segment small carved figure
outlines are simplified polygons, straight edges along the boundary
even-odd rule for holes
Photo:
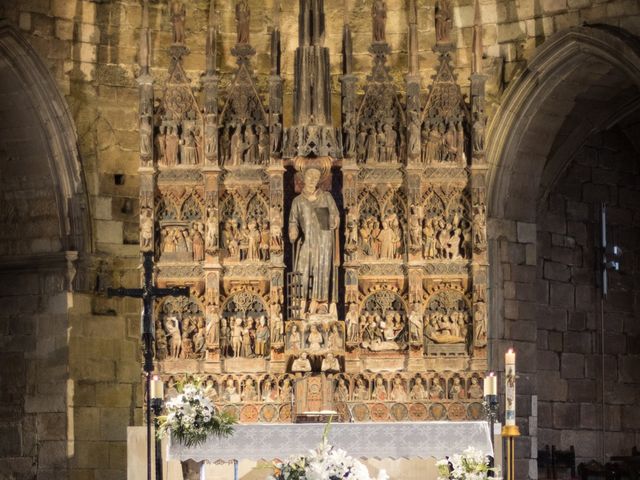
[[[409,316],[409,332],[410,342],[415,342],[420,343],[422,335],[423,323],[421,310],[422,306],[417,302]]]
[[[365,401],[369,400],[369,391],[362,378],[357,378],[356,383],[354,390],[353,399],[356,400]]]
[[[309,334],[307,339],[307,343],[309,350],[314,351],[320,350],[324,341],[322,334],[318,330],[317,325],[311,325]]]
[[[193,228],[191,238],[192,242],[193,256],[195,261],[204,261],[204,240],[202,232],[203,225],[196,223]]]
[[[445,43],[449,43],[451,40],[450,35],[452,24],[452,9],[449,0],[436,0],[435,13],[436,39],[438,44]]]
[[[262,124],[258,128],[258,163],[264,165],[268,164],[269,154],[269,143],[270,141],[268,133],[266,129]]]
[[[410,395],[410,400],[426,400],[428,396],[425,387],[424,383],[424,379],[418,374],[415,379],[415,383],[411,390]]]
[[[444,390],[441,385],[440,379],[436,377],[432,382],[432,384],[429,390],[429,398],[433,400],[439,400],[444,398],[445,394]]]
[[[266,324],[266,319],[264,315],[260,317],[258,326],[255,333],[255,352],[256,356],[261,357],[267,356],[268,351],[267,346],[269,339],[270,334],[268,326]]]
[[[153,129],[151,123],[151,115],[143,115],[140,120],[139,135],[140,133],[140,152],[142,157],[146,159],[145,163],[148,163],[148,159],[152,156],[153,150],[153,146],[152,139]]]
[[[251,221],[248,225],[248,229],[246,233],[247,239],[247,248],[246,259],[250,261],[256,261],[260,259],[260,246],[261,236],[255,221]],[[242,252],[242,245],[241,250]]]
[[[231,337],[232,346],[233,350],[233,354],[234,358],[239,358],[242,354],[243,328],[241,318],[236,318],[232,328]]]
[[[311,372],[311,364],[308,358],[308,354],[304,351],[300,356],[300,357],[295,360],[292,365],[292,372]]]
[[[333,324],[330,329],[327,341],[327,348],[331,350],[338,350],[342,349],[342,337],[338,329],[337,324]]]
[[[241,401],[240,395],[238,393],[233,379],[229,378],[226,382],[226,386],[223,393],[223,401],[233,403],[237,403]]]
[[[218,392],[214,381],[212,377],[208,377],[205,383],[205,394],[206,398],[210,400],[212,402],[216,402],[218,399]]]
[[[473,148],[474,152],[478,153],[482,153],[484,150],[484,148],[486,121],[477,111],[474,115],[474,119],[472,128],[473,134]]]
[[[206,327],[206,342],[207,348],[212,350],[217,348],[220,343],[219,335],[220,323],[220,317],[218,313],[214,307],[209,307],[209,321]]]
[[[142,251],[151,251],[153,248],[154,222],[152,210],[151,208],[142,208],[140,215],[141,247]]]
[[[178,0],[172,0],[171,5],[171,18],[173,29],[173,42],[176,44],[184,44],[184,34],[185,32],[184,25],[186,14],[186,10],[184,5],[182,1]]]
[[[244,402],[254,402],[258,400],[258,396],[257,392],[253,378],[250,377],[245,380],[244,388],[242,394],[241,400]]]
[[[349,391],[348,387],[344,378],[338,378],[337,385],[334,392],[333,399],[336,402],[345,402],[349,400]]]
[[[339,360],[332,353],[328,353],[322,362],[321,367],[321,372],[338,372],[341,370]]]
[[[391,392],[390,397],[391,400],[397,402],[407,402],[407,393],[404,384],[401,377],[398,376],[394,378]]]
[[[380,243],[380,258],[387,259],[395,259],[395,245],[397,241],[397,234],[391,228],[389,220],[384,220],[382,224],[382,229],[377,238]]]
[[[263,221],[260,230],[259,253],[260,253],[259,258],[263,261],[269,261],[270,245],[270,240],[269,225],[267,221]]]
[[[396,152],[397,134],[393,127],[390,123],[384,125],[386,151],[385,152],[385,162],[396,162]]]
[[[158,133],[155,137],[155,154],[157,159],[160,164],[167,165],[166,154],[166,142],[167,126],[160,126]]]
[[[179,324],[178,320],[176,316],[172,315],[166,319],[166,325],[167,335],[170,339],[170,354],[173,359],[176,359],[180,357],[182,348],[182,341]]]
[[[386,386],[385,386],[383,378],[381,376],[377,376],[375,381],[372,398],[374,400],[383,401],[387,401],[389,398]]]
[[[220,340],[221,354],[224,356],[230,356],[231,338],[231,329],[228,324],[227,318],[221,318],[220,323]]]
[[[166,138],[166,166],[174,166],[178,164],[178,154],[179,150],[180,140],[176,127],[170,125]]]
[[[289,337],[289,349],[294,350],[300,350],[302,342],[301,339],[301,333],[298,328],[297,324],[294,323],[290,328]]]
[[[373,29],[373,42],[386,42],[386,27],[387,11],[386,2],[383,0],[375,0],[372,7]]]
[[[232,165],[238,165],[241,163],[242,155],[243,144],[243,140],[240,127],[239,126],[235,128],[234,132],[231,136],[230,143],[230,159]]]
[[[246,319],[245,326],[242,330],[242,334],[241,345],[242,356],[246,358],[253,357],[255,352],[254,351],[254,341],[255,335],[254,330],[252,327],[253,320]]]
[[[250,10],[249,5],[247,0],[238,0],[235,11],[237,30],[237,44],[249,44],[250,28]]]
[[[245,140],[244,145],[244,151],[243,155],[244,163],[251,165],[256,163],[256,153],[258,145],[258,138],[255,133],[253,127],[249,125],[246,127],[244,136]]]
[[[282,343],[284,340],[284,325],[283,318],[280,305],[276,303],[272,305],[271,311],[271,315],[272,335],[271,333],[272,342],[276,344]]]
[[[463,384],[462,386],[460,377],[455,376],[452,381],[452,384],[449,390],[449,398],[453,400],[461,400],[466,399]]]
[[[197,319],[195,326],[196,326],[196,330],[193,336],[193,350],[196,358],[203,358],[206,352],[206,331],[204,318],[201,317]]]
[[[358,319],[357,304],[353,303],[350,304],[348,312],[345,317],[346,330],[347,334],[347,342],[353,343],[359,341],[358,336]]]
[[[472,376],[474,377],[471,377],[471,384],[468,391],[470,400],[471,399],[482,399],[484,395],[484,393],[483,389],[479,384],[478,379],[476,376]]]

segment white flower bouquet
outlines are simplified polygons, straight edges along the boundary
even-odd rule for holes
[[[489,458],[471,446],[464,451],[462,455],[457,454],[438,461],[436,464],[438,471],[438,480],[486,480],[490,471],[495,470],[489,467]]]
[[[202,387],[201,381],[196,380],[190,380],[177,385],[178,395],[166,402],[166,415],[159,418],[158,436],[163,436],[169,433],[181,443],[188,447],[198,445],[205,442],[209,436],[227,437],[233,433],[233,426],[236,422],[235,418],[223,412],[219,412],[207,397],[207,389]]]
[[[315,450],[309,451],[307,455],[291,457],[287,462],[275,462],[273,475],[269,476],[266,480],[389,480],[388,476],[383,469],[376,478],[370,477],[368,470],[361,462],[347,455],[344,450],[335,448],[328,444],[326,428],[322,441]]]

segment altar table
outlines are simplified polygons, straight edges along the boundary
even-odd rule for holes
[[[440,458],[462,452],[471,445],[486,455],[493,455],[489,426],[486,421],[446,422],[409,422],[337,423],[331,424],[328,435],[330,444],[345,451],[350,455],[357,458],[395,459],[404,458]],[[234,435],[225,439],[210,439],[200,446],[188,448],[176,442],[170,443],[168,449],[169,459],[207,461],[212,463],[217,461],[285,459],[292,455],[303,454],[317,446],[321,440],[326,424],[241,424],[235,426]]]

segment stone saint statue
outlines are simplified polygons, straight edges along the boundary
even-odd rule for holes
[[[173,40],[175,44],[184,44],[184,36],[185,30],[184,25],[186,14],[186,10],[184,5],[180,0],[175,0],[171,2],[171,19],[173,27]]]
[[[250,22],[250,11],[249,6],[247,0],[239,0],[236,6],[237,37],[237,44],[249,44]]]
[[[386,42],[386,29],[387,9],[386,4],[384,0],[374,0],[372,8],[373,30],[373,42]]]
[[[336,204],[330,193],[322,190],[318,186],[322,173],[317,169],[311,168],[304,171],[304,185],[302,193],[293,199],[289,220],[289,237],[294,247],[294,269],[301,274],[302,286],[302,312],[312,314],[325,314],[329,312],[329,304],[335,302],[332,293],[334,278],[335,233],[340,221],[339,214]]]
[[[450,43],[451,39],[450,36],[452,24],[452,9],[449,0],[437,0],[435,8],[435,17],[436,37],[437,43]]]

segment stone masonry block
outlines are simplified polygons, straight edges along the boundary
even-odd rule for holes
[[[102,408],[100,414],[100,435],[102,440],[109,441],[126,441],[126,430],[129,425],[130,413],[128,408]]]
[[[537,240],[537,225],[534,223],[517,222],[517,236],[518,242],[523,243],[535,243]]]
[[[573,285],[565,283],[554,282],[550,282],[550,301],[551,305],[562,307],[567,307],[572,308],[575,303],[575,290]]]
[[[584,355],[572,353],[563,353],[561,357],[561,374],[562,378],[571,379],[580,378],[584,378],[585,370],[585,360]]]
[[[578,404],[564,403],[555,403],[553,406],[553,426],[557,428],[578,428],[580,424],[580,407]]]
[[[77,4],[79,1],[83,3],[82,0],[51,0],[51,13],[54,17],[58,17],[68,19],[73,19],[76,14]]]
[[[544,278],[547,280],[553,280],[561,282],[568,282],[571,277],[571,271],[569,267],[565,264],[546,260],[548,261],[544,261]]]
[[[568,392],[568,385],[566,380],[559,377],[559,372],[549,372],[545,374],[544,381],[538,384],[538,396],[540,401],[544,401],[563,402],[567,400]]]
[[[573,379],[568,381],[568,401],[577,402],[596,402],[598,397],[597,383],[595,380],[585,379]]]
[[[591,353],[594,349],[592,333],[587,332],[568,332],[564,334],[564,352],[581,353]]]
[[[132,386],[129,384],[122,384],[100,383],[96,385],[96,403],[98,407],[118,407],[127,408],[132,402]]]

